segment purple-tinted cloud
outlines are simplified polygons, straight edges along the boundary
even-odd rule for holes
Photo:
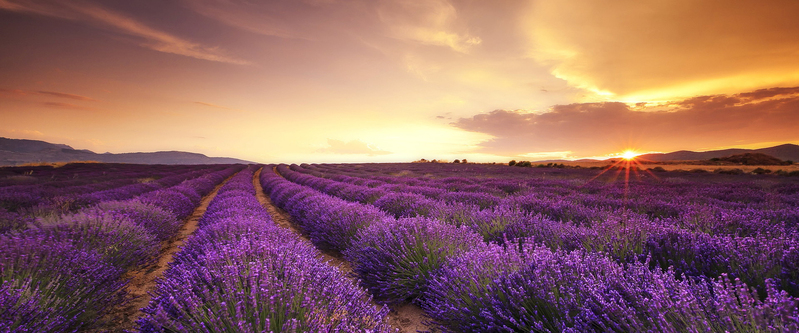
[[[666,151],[684,149],[704,149],[762,142],[799,141],[799,87],[793,88],[774,88],[733,95],[700,96],[670,103],[656,111],[640,109],[641,105],[633,107],[621,102],[585,103],[554,106],[548,113],[527,113],[504,110],[497,110],[467,118],[460,118],[452,125],[465,130],[489,134],[495,137],[480,144],[480,151],[509,156],[514,156],[543,151],[572,151],[575,156],[594,156],[613,153],[626,148],[635,148],[647,151]]]
[[[248,61],[229,56],[216,46],[210,46],[187,40],[164,31],[157,29],[124,14],[113,11],[101,5],[83,1],[62,1],[44,0],[40,1],[26,0],[0,0],[0,10],[5,10],[39,15],[87,23],[115,33],[135,37],[141,39],[140,46],[161,52],[175,54],[204,60],[242,65],[249,65]]]

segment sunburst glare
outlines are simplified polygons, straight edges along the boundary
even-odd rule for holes
[[[625,150],[620,156],[624,159],[629,161],[635,159],[635,157],[639,155],[638,153],[632,150]]]

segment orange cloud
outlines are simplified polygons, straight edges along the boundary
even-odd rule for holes
[[[533,58],[551,66],[553,75],[568,81],[571,85],[591,90],[599,94],[614,95],[616,99],[627,101],[667,100],[702,94],[734,93],[761,88],[799,84],[799,63],[795,60],[799,49],[799,25],[795,17],[799,9],[799,2],[788,0],[761,2],[737,1],[701,1],[680,0],[668,1],[646,0],[598,1],[561,0],[535,1],[524,26],[530,37],[529,53]]]
[[[471,48],[482,43],[482,38],[468,33],[467,29],[457,26],[458,14],[454,5],[446,0],[414,1],[382,1],[377,9],[378,17],[388,28],[392,37],[410,40],[431,45],[446,46],[457,52],[466,53]]]
[[[504,110],[497,110],[467,118],[461,118],[452,124],[460,129],[492,135],[492,139],[481,143],[478,151],[510,156],[517,156],[544,151],[570,151],[577,157],[594,156],[617,152],[622,149],[634,148],[645,151],[670,151],[684,149],[708,149],[763,142],[796,142],[799,138],[796,126],[799,122],[799,88],[776,88],[731,95],[700,96],[670,103],[667,109],[655,111],[639,111],[627,104],[618,102],[586,103],[553,106],[548,113],[528,113]]]

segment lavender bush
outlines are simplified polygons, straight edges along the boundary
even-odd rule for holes
[[[147,263],[157,255],[160,245],[156,238],[143,227],[136,224],[127,218],[97,210],[91,210],[62,216],[53,220],[43,221],[38,228],[29,232],[42,234],[47,241],[60,242],[68,242],[79,248],[96,251],[110,264],[118,268],[129,269]]]
[[[353,270],[362,280],[362,284],[374,295],[383,301],[393,303],[409,300],[413,301],[423,296],[429,280],[444,264],[447,259],[469,249],[484,245],[480,236],[465,227],[456,227],[425,218],[405,218],[400,220],[377,223],[359,231],[350,248],[344,251],[345,258],[352,264]]]
[[[708,283],[677,279],[671,271],[651,270],[644,264],[621,265],[601,254],[578,251],[553,251],[541,246],[512,243],[505,247],[494,245],[468,252],[451,260],[431,282],[423,307],[439,327],[446,332],[630,332],[717,332],[736,331],[759,332],[792,332],[799,328],[798,311],[799,300],[770,287],[766,300],[760,300],[755,292],[739,281],[730,281],[725,275]]]
[[[389,193],[374,202],[374,205],[384,211],[398,218],[403,217],[408,217],[427,216],[435,209],[436,201],[429,199],[422,195],[407,193]]]
[[[139,201],[156,206],[163,209],[171,212],[175,214],[175,216],[182,219],[190,215],[199,201],[193,202],[191,199],[181,192],[175,190],[168,189],[149,193],[148,193],[138,197]]]
[[[0,236],[0,332],[54,332],[71,331],[88,327],[102,316],[108,305],[120,303],[123,299],[122,288],[125,282],[119,279],[124,270],[107,263],[103,256],[89,248],[77,246],[67,241],[56,241],[38,233],[28,233],[11,237]]]
[[[0,235],[14,231],[20,231],[26,229],[33,220],[31,217],[21,214],[8,211],[0,207]]]
[[[131,200],[127,201],[108,201],[102,202],[97,205],[97,210],[103,211],[115,217],[128,219],[142,227],[155,237],[159,241],[167,240],[176,234],[182,225],[182,221],[178,219],[170,212],[166,211],[159,207],[136,200]]]
[[[260,332],[264,331],[283,332],[353,332],[357,331],[388,332],[390,327],[382,320],[388,309],[378,310],[369,303],[368,295],[352,283],[345,279],[339,271],[316,259],[318,252],[297,241],[284,243],[243,239],[207,253],[198,263],[187,259],[168,271],[156,294],[161,296],[155,298],[149,307],[143,311],[147,314],[140,322],[143,332],[161,332],[165,330],[177,332],[199,331],[210,332]]]

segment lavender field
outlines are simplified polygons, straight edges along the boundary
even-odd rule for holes
[[[70,164],[63,167],[0,168],[0,332],[140,331],[147,332],[412,332],[418,330],[398,319],[408,307],[418,309],[426,332],[799,332],[799,178],[775,175],[657,172],[617,169],[526,168],[476,164],[407,163],[403,164],[344,164],[177,166]],[[146,275],[154,269],[162,261],[162,273]]]

